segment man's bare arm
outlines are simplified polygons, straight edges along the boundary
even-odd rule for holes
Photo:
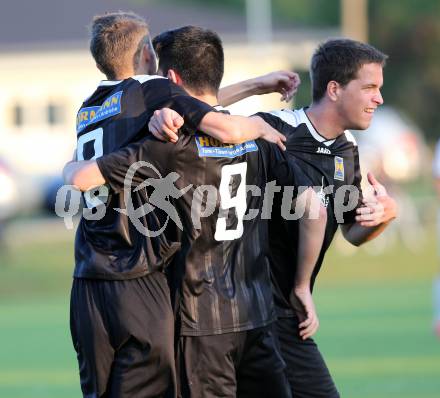
[[[219,104],[225,107],[235,103],[241,100],[254,95],[259,95],[277,92],[282,94],[281,101],[289,102],[293,97],[297,90],[301,82],[298,74],[291,71],[276,71],[256,78],[250,79],[221,88],[218,95]]]
[[[289,71],[277,71],[225,87],[219,91],[218,98],[220,105],[227,106],[245,98],[250,96],[278,92],[282,94],[281,100],[290,101],[300,85],[300,79],[297,73]],[[212,115],[207,114],[204,121],[206,123],[199,126],[203,132],[217,139],[221,142],[235,144],[259,138],[262,138],[275,143],[284,149],[284,138],[277,132],[258,122],[247,123],[243,117],[235,117],[224,115],[219,122],[217,118],[212,124]],[[176,112],[168,108],[164,108],[155,112],[154,116],[150,119],[149,128],[150,132],[157,138],[164,141],[177,142],[178,138],[178,129],[183,125],[184,121],[182,117]]]
[[[224,143],[236,144],[260,138],[276,144],[284,151],[285,136],[274,129],[262,119],[258,117],[254,117],[250,118],[246,117],[229,115],[219,112],[208,112],[203,118],[199,126],[200,130],[209,135]],[[164,108],[155,112],[148,125],[150,132],[158,139],[165,141],[177,142],[178,138],[178,129],[183,125],[184,120],[178,113],[168,108]]]
[[[285,136],[274,129],[259,117],[247,117],[228,115],[223,114],[219,112],[209,112],[202,120],[200,124],[200,130],[222,142],[234,144],[241,143],[260,138],[278,145],[283,151],[285,148],[284,143],[286,139]]]
[[[321,203],[314,190],[310,188],[300,195],[299,195],[296,202],[305,210],[304,216],[299,221],[298,255],[297,256],[298,260],[294,283],[294,287],[291,294],[291,302],[295,310],[300,321],[299,326],[299,333],[301,338],[305,340],[315,334],[319,327],[319,321],[310,288],[313,272],[317,263],[324,239],[327,217],[326,209]]]

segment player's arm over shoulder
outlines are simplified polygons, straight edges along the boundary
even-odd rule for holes
[[[181,87],[173,83],[167,79],[155,79],[154,84],[161,87],[161,90],[144,89],[145,102],[149,104],[153,109],[170,108],[179,115],[170,116],[169,120],[176,120],[180,115],[185,121],[186,126],[193,129],[198,129],[224,143],[228,143],[235,144],[260,138],[276,143],[283,149],[285,149],[283,143],[284,137],[270,126],[261,120],[238,116],[227,115],[222,113],[218,113],[209,105],[191,96]],[[175,142],[177,130],[173,122],[168,124],[163,124],[164,127],[152,132],[156,138]],[[156,92],[164,92],[158,96]],[[149,127],[152,124],[150,119]]]
[[[142,183],[148,177],[156,178],[167,174],[169,169],[173,167],[173,157],[174,145],[163,143],[151,137],[147,137],[137,142],[133,143],[114,152],[93,160],[74,162],[67,163],[63,171],[64,183],[75,186],[82,191],[87,191],[97,186],[108,184],[114,192],[120,192],[124,189],[128,176],[130,184],[136,186]]]
[[[223,133],[217,133],[216,137],[220,142],[235,143],[239,143],[260,138],[272,143],[276,143],[282,150],[286,149],[284,143],[294,127],[298,126],[298,116],[296,112],[287,109],[268,112],[260,112],[253,115],[249,118],[239,116],[235,116],[235,129],[232,127],[226,128]],[[207,134],[213,136],[209,131],[206,131]],[[229,117],[234,118],[234,116]]]
[[[229,115],[218,112],[210,112],[201,120],[200,129],[207,134],[224,143],[236,144],[260,138],[278,145],[281,149],[285,149],[283,143],[286,138],[263,120],[259,118]]]
[[[241,116],[235,116],[212,110],[204,115],[197,128],[204,133],[215,138],[222,143],[237,144],[256,139],[261,138],[278,145],[281,149],[285,149],[283,142],[285,141],[285,137],[259,118],[249,118]],[[169,108],[164,108],[155,112],[149,122],[149,129],[156,138],[165,141],[177,142],[178,138],[178,130],[182,124],[179,122],[184,120],[179,113]]]

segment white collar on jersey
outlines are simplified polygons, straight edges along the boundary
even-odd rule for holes
[[[99,83],[98,87],[107,86],[111,86],[119,84],[122,80],[115,81],[107,80],[103,80]]]
[[[329,146],[333,144],[336,139],[328,140],[317,132],[305,112],[305,108],[297,110],[292,110],[286,109],[273,111],[269,113],[279,118],[286,123],[292,126],[292,127],[296,127],[300,124],[306,124],[308,130],[312,137],[320,143]],[[355,147],[357,144],[355,139],[349,130],[345,130],[344,132],[347,140],[353,143]]]
[[[299,110],[299,112],[300,118],[302,122],[306,124],[310,133],[313,137],[314,139],[323,144],[327,146],[328,146],[332,145],[335,141],[335,139],[329,140],[318,133],[318,132],[314,127],[307,115],[305,111],[305,107]]]
[[[335,139],[329,140],[319,134],[314,127],[307,116],[303,107],[302,109],[296,110],[285,109],[269,112],[273,115],[279,118],[284,122],[296,128],[299,124],[306,124],[307,129],[314,139],[320,143],[329,146],[334,143]]]
[[[157,75],[136,75],[129,77],[132,79],[139,81],[141,84],[146,82],[147,81],[155,79],[166,79],[165,77]],[[109,86],[116,85],[122,82],[122,80],[113,81],[109,80],[102,80],[99,85],[99,87],[104,86]]]
[[[214,108],[214,109],[220,112],[225,112],[229,113],[229,111],[227,109],[220,105],[216,105],[212,107]]]
[[[300,117],[304,118],[307,125],[309,131],[314,138],[325,145],[328,146],[332,145],[335,141],[337,139],[328,140],[324,137],[319,134],[316,130],[312,124],[305,111],[305,108],[303,108],[299,111],[300,113]],[[352,134],[349,130],[344,130],[344,134],[347,140],[347,141],[351,142],[354,146],[358,146],[356,140]]]

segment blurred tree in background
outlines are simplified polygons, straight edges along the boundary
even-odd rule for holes
[[[440,0],[369,0],[369,42],[391,56],[385,71],[385,82],[383,93],[386,103],[394,105],[409,115],[422,129],[427,138],[432,142],[440,136],[440,112],[436,109],[440,101]],[[341,0],[272,0],[273,24],[288,28],[308,27],[313,28],[336,27],[340,26]],[[189,3],[198,3],[214,7],[226,7],[244,14],[246,0],[224,0],[220,3],[216,0],[185,0]],[[297,101],[297,105],[303,105],[310,100],[310,95],[303,91]],[[309,86],[307,74],[301,73],[306,91]]]
[[[370,42],[391,56],[385,71],[385,85],[383,91],[386,103],[391,103],[404,111],[421,126],[427,138],[432,141],[440,137],[440,113],[437,108],[440,101],[440,0],[396,0],[392,1],[370,0],[369,7],[369,14]]]
[[[279,20],[285,24],[289,22],[292,27],[304,26],[307,27],[326,27],[339,25],[340,21],[340,0],[272,0],[273,12],[273,17],[275,21]]]

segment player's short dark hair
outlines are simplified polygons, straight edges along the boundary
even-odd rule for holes
[[[208,92],[214,94],[218,92],[224,71],[224,54],[221,40],[215,32],[195,26],[185,26],[180,28],[164,32],[153,39],[153,46],[159,58],[159,68],[165,76],[171,68],[176,71],[181,77],[184,85],[199,95]]]
[[[148,26],[145,20],[135,13],[119,11],[96,16],[93,19],[90,29],[91,33],[90,50],[97,64],[105,75],[110,79],[114,79],[118,72],[123,71],[128,66],[136,68],[143,45],[149,43],[149,31]]]
[[[372,63],[378,63],[385,67],[386,59],[389,57],[371,45],[348,39],[331,39],[319,45],[312,57],[310,69],[310,74],[312,85],[312,96],[314,102],[318,102],[324,97],[329,81],[335,81],[344,86],[357,77],[358,70],[365,64]]]

